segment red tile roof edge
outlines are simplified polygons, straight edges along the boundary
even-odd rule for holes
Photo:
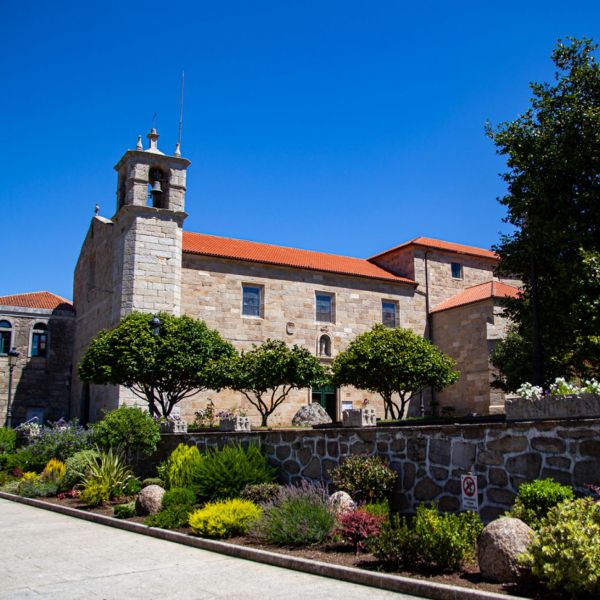
[[[56,294],[46,291],[38,291],[36,292],[27,292],[25,293],[0,296],[0,306],[5,306],[17,308],[28,308],[48,310],[58,310],[74,312],[74,308],[71,301]]]
[[[493,298],[505,298],[509,297],[514,298],[518,296],[520,290],[513,286],[496,280],[492,280],[466,288],[457,294],[440,303],[430,311],[432,314],[464,306]]]
[[[418,237],[370,257],[366,260],[372,261],[383,256],[400,249],[415,246],[435,249],[441,251],[474,256],[495,261],[499,261],[499,257],[495,252],[485,249],[467,245],[424,237]]]
[[[397,275],[365,259],[332,254],[309,250],[293,248],[264,243],[199,233],[184,231],[183,244],[183,252],[193,254],[263,264],[310,270],[385,281],[416,286],[417,282],[408,278]],[[232,243],[243,245],[259,252],[279,251],[287,253],[298,254],[297,261],[293,262],[282,258],[263,256],[252,257],[243,255],[241,249],[236,252],[232,250],[212,251],[208,249],[194,249],[191,245],[191,235],[204,240],[223,242],[223,244]],[[363,272],[342,267],[338,268],[315,264],[307,264],[306,259],[312,258],[329,261],[337,259],[344,261],[352,261],[364,268]]]

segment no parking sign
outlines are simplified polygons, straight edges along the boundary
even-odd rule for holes
[[[476,475],[471,474],[461,475],[462,505],[464,510],[469,510],[478,511],[478,496],[477,479]]]

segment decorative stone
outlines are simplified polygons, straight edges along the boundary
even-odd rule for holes
[[[249,417],[235,416],[233,417],[221,418],[219,422],[219,428],[221,431],[234,432],[238,431],[247,432],[251,431],[251,422]]]
[[[180,420],[174,420],[162,421],[159,425],[161,433],[187,433],[188,427],[187,422],[184,420],[178,419]]]
[[[307,426],[332,423],[332,419],[325,410],[319,403],[314,402],[310,404],[302,406],[296,413],[292,419],[292,425],[297,426]]]
[[[376,412],[374,408],[369,407],[358,409],[347,409],[342,412],[342,423],[343,427],[372,427],[376,426]]]
[[[328,505],[330,509],[334,511],[338,516],[342,515],[355,509],[357,505],[348,493],[344,491],[337,491],[330,496],[328,501]]]
[[[478,542],[478,558],[481,575],[486,579],[502,583],[509,583],[518,581],[522,573],[522,568],[518,565],[517,556],[525,552],[534,534],[533,530],[519,519],[509,518],[500,518],[488,524],[482,532]]]
[[[141,490],[137,497],[135,507],[137,515],[144,516],[155,514],[161,511],[162,505],[162,501],[165,491],[161,486],[155,485],[149,485]]]
[[[578,418],[600,417],[600,395],[584,393],[577,395],[551,396],[539,399],[511,398],[506,398],[505,407],[507,420],[533,420],[565,418],[571,419]]]

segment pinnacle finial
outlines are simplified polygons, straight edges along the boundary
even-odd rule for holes
[[[177,142],[176,145],[175,149],[174,156],[179,157],[181,156],[181,153],[180,142]]]
[[[142,136],[143,135],[138,135],[137,141],[136,150],[141,151],[143,151]]]
[[[158,154],[163,154],[158,148],[158,138],[160,137],[155,128],[153,127],[146,137],[147,137],[150,143],[150,147],[145,151],[148,152]]]
[[[100,205],[97,203],[96,202],[95,209],[95,215],[98,216],[100,211]]]

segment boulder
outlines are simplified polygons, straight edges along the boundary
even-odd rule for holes
[[[142,489],[137,497],[135,506],[137,515],[144,516],[155,514],[161,511],[162,505],[162,500],[165,490],[161,486],[152,484]]]
[[[330,509],[334,511],[338,515],[346,514],[345,513],[355,509],[357,505],[349,494],[343,491],[337,491],[330,496],[328,500],[328,505]]]
[[[318,403],[313,403],[311,404],[302,406],[293,417],[292,421],[292,425],[297,426],[310,426],[320,424],[327,424],[332,423],[332,420],[323,407]]]
[[[486,579],[497,582],[506,583],[516,582],[521,577],[523,570],[518,563],[517,556],[526,550],[534,534],[533,530],[522,521],[515,518],[503,517],[488,524],[482,532],[478,542],[478,559],[481,575]]]

